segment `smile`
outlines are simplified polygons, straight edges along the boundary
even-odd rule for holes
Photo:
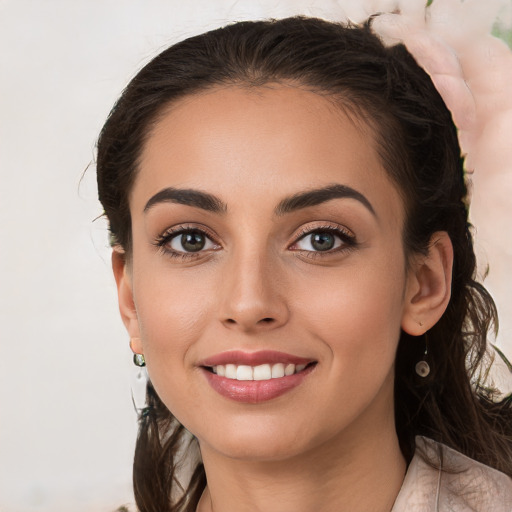
[[[298,387],[316,367],[317,362],[313,360],[273,351],[263,351],[252,353],[248,353],[240,351],[230,351],[212,357],[202,362],[200,366],[210,386],[218,393],[224,397],[238,402],[254,404],[267,401],[278,397]]]
[[[296,365],[292,363],[284,364],[280,362],[275,364],[264,364],[256,366],[228,364],[226,365],[217,365],[210,368],[213,373],[225,378],[240,381],[262,381],[290,376],[300,372],[306,368],[305,364]]]

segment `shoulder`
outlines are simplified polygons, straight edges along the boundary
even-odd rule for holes
[[[442,444],[423,437],[416,437],[416,452],[410,464],[403,484],[394,506],[392,512],[489,512],[512,512],[512,480],[507,475],[473,460],[462,454]]]

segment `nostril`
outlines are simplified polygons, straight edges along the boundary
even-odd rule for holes
[[[274,317],[265,317],[258,320],[254,319],[246,318],[242,317],[226,318],[222,321],[225,326],[233,327],[237,326],[243,329],[261,328],[274,327],[277,323],[277,319]]]

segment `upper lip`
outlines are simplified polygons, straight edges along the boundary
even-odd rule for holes
[[[200,362],[199,366],[206,366],[210,367],[229,364],[255,366],[268,363],[273,364],[277,363],[292,364],[298,365],[302,364],[306,365],[314,361],[314,359],[301,357],[286,353],[276,351],[266,350],[254,352],[247,352],[239,350],[233,350],[220,353],[212,356]]]

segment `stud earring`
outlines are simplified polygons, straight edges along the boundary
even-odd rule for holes
[[[143,367],[146,365],[144,355],[136,352],[133,346],[133,344],[135,340],[140,341],[139,338],[131,338],[130,341],[129,346],[130,344],[130,349],[134,352],[133,359],[134,364],[139,367]]]
[[[135,353],[133,356],[133,361],[136,366],[141,367],[145,367],[146,365],[144,355],[142,354]]]
[[[427,336],[425,332],[425,350],[424,354],[423,359],[418,362],[415,366],[415,370],[418,376],[422,377],[423,378],[427,377],[430,373],[431,370],[429,365],[427,361],[426,361],[428,354]]]

